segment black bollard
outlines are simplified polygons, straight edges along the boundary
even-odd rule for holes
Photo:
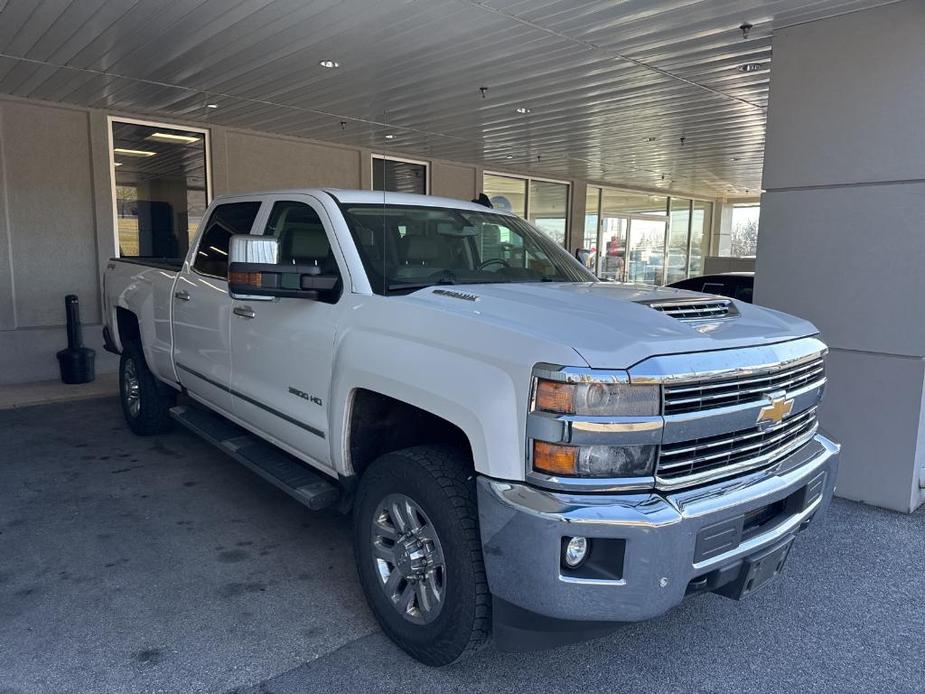
[[[95,353],[93,349],[83,347],[79,311],[79,303],[77,295],[66,295],[65,300],[68,347],[58,352],[57,357],[59,363],[62,382],[68,384],[78,384],[92,382],[95,378]]]

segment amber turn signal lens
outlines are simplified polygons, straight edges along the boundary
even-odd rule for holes
[[[572,446],[565,446],[539,441],[534,441],[533,452],[533,466],[536,470],[553,475],[565,475],[574,476],[577,471],[579,448]]]
[[[535,408],[541,411],[568,414],[574,413],[574,406],[573,395],[575,390],[574,385],[566,383],[542,379],[538,379],[535,396]]]
[[[256,287],[260,287],[262,284],[262,273],[256,272],[230,272],[228,278],[229,284],[243,285]]]

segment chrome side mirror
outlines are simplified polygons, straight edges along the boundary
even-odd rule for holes
[[[268,236],[258,236],[247,234],[239,234],[231,236],[229,251],[229,263],[251,263],[273,265],[278,264],[279,252],[278,239]]]
[[[228,291],[232,298],[255,300],[269,300],[275,297],[301,298],[335,302],[340,293],[341,285],[339,274],[322,275],[318,265],[292,265],[279,263],[279,246],[276,238],[244,234],[232,236],[229,247]]]

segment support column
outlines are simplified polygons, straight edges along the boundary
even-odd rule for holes
[[[925,91],[917,87],[925,70],[925,5],[917,0],[906,1],[793,27],[775,34],[756,281],[756,302],[813,320],[831,349],[828,364],[829,384],[821,414],[821,426],[844,444],[838,489],[839,495],[908,513],[925,501],[925,430],[922,407],[925,396],[925,233],[925,133]]]

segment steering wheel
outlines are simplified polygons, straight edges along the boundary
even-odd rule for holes
[[[478,265],[478,269],[482,270],[491,265],[496,264],[500,265],[506,268],[510,267],[509,263],[505,260],[501,258],[490,258],[483,261]]]

